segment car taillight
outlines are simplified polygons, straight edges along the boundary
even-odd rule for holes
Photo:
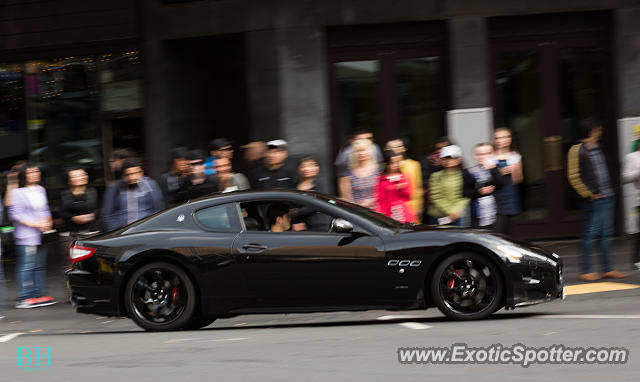
[[[80,261],[84,260],[94,255],[97,250],[96,248],[82,246],[76,245],[74,242],[70,247],[69,253],[70,257],[71,263],[76,263]]]

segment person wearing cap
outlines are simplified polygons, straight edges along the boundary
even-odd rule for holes
[[[251,173],[250,178],[251,188],[258,190],[285,189],[296,189],[296,177],[295,170],[287,165],[288,152],[287,154],[286,140],[278,139],[267,142],[267,149],[263,165],[254,169]]]
[[[461,164],[462,150],[456,145],[450,145],[443,148],[440,153],[440,158],[443,169],[432,174],[429,181],[430,185],[430,194],[432,203],[428,210],[431,224],[460,225],[460,219],[463,215],[469,203],[469,199],[463,196],[463,176],[461,168]]]
[[[219,191],[218,179],[216,175],[206,175],[205,170],[205,161],[206,154],[204,150],[197,149],[189,151],[187,158],[189,162],[190,171],[188,185],[188,199],[194,199],[203,196],[209,195]]]
[[[215,166],[215,159],[223,157],[228,158],[231,162],[234,152],[232,142],[226,138],[218,138],[209,142],[209,152],[210,156],[206,158],[204,164],[205,168],[204,173],[206,175],[212,175],[216,173]]]
[[[157,182],[164,198],[165,204],[169,206],[175,205],[184,202],[188,199],[188,189],[189,185],[188,181],[189,171],[188,150],[184,147],[178,147],[171,150],[171,167],[169,171],[160,176]]]

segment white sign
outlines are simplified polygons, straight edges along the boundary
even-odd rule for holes
[[[631,118],[618,119],[619,158],[621,171],[623,170],[625,157],[631,150],[631,143],[639,137],[640,131],[640,117],[635,117]],[[623,213],[625,225],[625,232],[629,234],[635,233],[639,231],[638,223],[638,214],[634,207],[637,203],[638,191],[633,183],[622,184],[622,195],[621,199],[623,203]]]
[[[479,143],[492,141],[493,121],[492,108],[479,108],[451,110],[447,112],[448,133],[447,135],[454,143],[462,148],[463,152],[463,158],[466,166],[473,165],[473,147]]]

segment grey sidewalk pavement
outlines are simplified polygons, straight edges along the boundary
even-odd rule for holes
[[[560,241],[537,241],[533,243],[559,254],[564,264],[565,280],[567,285],[583,283],[578,280],[579,270],[579,264],[581,253],[579,240],[564,240]],[[624,237],[617,237],[612,240],[611,263],[616,270],[629,273],[629,277],[618,281],[636,284],[640,284],[640,272],[631,270],[631,255],[632,241]],[[47,286],[50,295],[59,300],[64,298],[64,279],[62,269],[62,265],[66,255],[59,252],[55,244],[50,244],[48,253]],[[10,306],[17,297],[15,281],[15,259],[3,259],[5,275],[5,306]],[[592,271],[601,272],[599,248],[595,248],[591,253]]]

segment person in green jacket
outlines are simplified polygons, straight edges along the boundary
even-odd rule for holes
[[[432,174],[429,181],[430,187],[431,206],[429,207],[430,223],[440,225],[461,225],[460,219],[463,215],[469,203],[469,199],[463,196],[463,177],[461,163],[462,151],[459,146],[453,145],[445,146],[441,151],[440,156],[443,169]]]

